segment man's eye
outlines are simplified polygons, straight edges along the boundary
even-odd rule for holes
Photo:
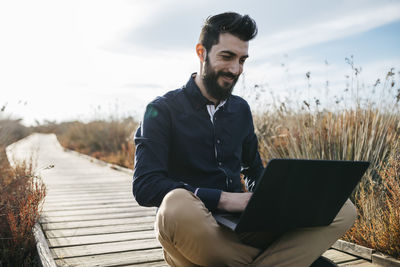
[[[231,58],[231,56],[227,55],[222,55],[222,58],[225,60],[230,60]]]
[[[244,64],[246,60],[247,59],[242,59],[238,62],[240,62],[240,64]]]

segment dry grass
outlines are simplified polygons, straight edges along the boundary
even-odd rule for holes
[[[0,188],[1,192],[0,201],[0,250],[0,266],[37,266],[36,249],[32,228],[39,218],[41,207],[40,205],[44,198],[46,193],[45,187],[40,178],[34,175],[33,159],[27,162],[18,162],[15,167],[11,167],[6,156],[5,146],[25,136],[29,132],[24,126],[20,125],[18,120],[12,120],[8,119],[0,121]]]
[[[265,163],[272,158],[297,158],[343,160],[363,160],[370,161],[371,165],[359,186],[358,190],[352,197],[358,208],[359,216],[355,226],[346,234],[345,239],[400,258],[400,119],[400,113],[383,113],[378,110],[366,109],[358,109],[353,111],[321,112],[296,114],[281,110],[276,114],[268,114],[255,118],[255,123],[260,142],[260,152]]]
[[[399,122],[400,116],[395,113],[391,113],[383,112],[378,109],[366,108],[358,108],[355,110],[348,110],[332,112],[328,111],[322,111],[295,113],[291,110],[283,109],[273,113],[268,113],[255,118],[256,131],[259,137],[260,143],[260,153],[265,160],[276,157],[285,158],[298,158],[317,159],[340,160],[363,160],[370,161],[374,168],[379,168],[381,160],[387,158],[391,150],[391,145],[396,141],[399,136]]]
[[[301,109],[288,108],[285,103],[278,105],[273,110],[254,117],[256,131],[260,143],[259,150],[265,164],[270,158],[294,158],[340,160],[362,160],[369,161],[371,165],[352,197],[358,209],[359,215],[355,226],[343,237],[347,240],[369,247],[396,257],[400,259],[400,140],[400,88],[394,101],[386,101],[384,105],[371,101],[355,101],[354,108],[337,109],[334,111],[320,110],[317,100],[314,108],[305,100]],[[384,82],[390,89],[394,89],[395,82]],[[392,69],[388,74],[387,78],[392,78]]]
[[[361,188],[358,196],[356,202],[359,209],[359,215],[355,224],[351,230],[345,235],[344,239],[353,242],[372,248],[378,251],[383,251],[390,255],[400,259],[400,139],[393,146],[393,150],[386,163],[384,163],[379,173],[381,179],[381,183],[370,183],[368,188]]]

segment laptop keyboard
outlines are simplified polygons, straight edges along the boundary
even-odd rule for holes
[[[235,222],[239,222],[240,216],[240,214],[223,214],[220,216],[228,220]]]

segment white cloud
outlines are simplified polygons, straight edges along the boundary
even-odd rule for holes
[[[286,53],[293,50],[308,46],[349,36],[369,30],[400,19],[400,2],[396,2],[391,4],[362,9],[351,14],[347,14],[343,16],[338,16],[331,20],[310,24],[307,26],[298,27],[294,26],[292,29],[283,31],[276,32],[268,36],[262,36],[254,41],[253,48],[257,56],[258,60],[263,60],[267,57],[273,55]]]

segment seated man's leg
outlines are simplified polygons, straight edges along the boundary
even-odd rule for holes
[[[259,249],[241,243],[235,233],[220,226],[218,224],[204,205],[203,202],[192,193],[184,189],[175,189],[166,195],[158,211],[155,225],[157,237],[163,247],[166,261],[172,266],[245,266],[251,263],[260,252]]]
[[[340,238],[353,224],[356,218],[356,209],[349,199],[347,200],[332,223],[328,226],[318,227],[299,228],[283,234],[273,243],[253,262],[252,266],[309,266],[323,253],[332,246],[334,242]]]

